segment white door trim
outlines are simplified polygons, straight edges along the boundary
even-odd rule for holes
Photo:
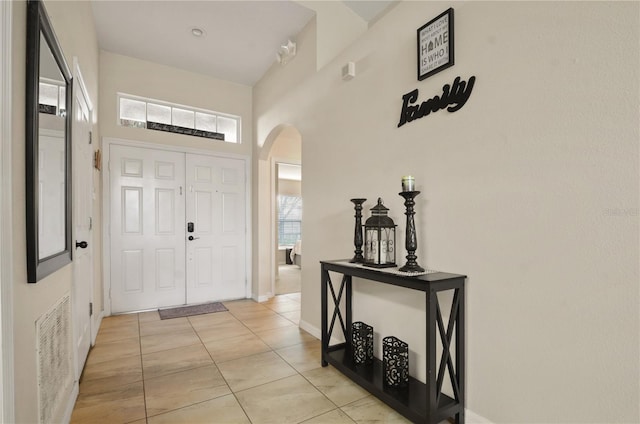
[[[110,296],[111,286],[111,265],[110,248],[111,244],[110,229],[110,183],[109,154],[111,145],[121,145],[131,147],[137,147],[201,155],[205,155],[217,157],[242,160],[245,164],[246,204],[246,256],[246,298],[251,297],[251,283],[252,279],[251,268],[252,261],[251,254],[252,239],[251,216],[251,186],[251,156],[212,151],[184,146],[160,144],[148,142],[108,137],[102,137],[103,163],[102,181],[103,191],[102,208],[103,238],[103,250],[104,316],[111,316],[111,300]]]
[[[1,180],[0,191],[0,289],[0,355],[1,361],[0,378],[0,422],[15,422],[14,399],[13,308],[13,264],[12,243],[13,237],[12,226],[12,148],[11,144],[12,136],[12,50],[11,46],[12,38],[12,2],[2,1],[0,5],[0,51],[2,59],[0,69],[0,176]]]

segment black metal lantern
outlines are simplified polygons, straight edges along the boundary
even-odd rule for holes
[[[364,260],[363,264],[367,266],[380,268],[395,267],[396,241],[396,237],[395,232],[396,226],[391,218],[387,216],[388,210],[382,203],[382,199],[378,197],[378,204],[371,209],[371,217],[366,220],[365,225]]]

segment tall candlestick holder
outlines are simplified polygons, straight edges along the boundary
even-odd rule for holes
[[[424,272],[425,270],[419,266],[416,260],[417,258],[415,252],[417,249],[417,238],[414,220],[415,211],[414,210],[415,203],[414,199],[420,194],[420,191],[404,191],[399,193],[405,200],[404,204],[406,208],[405,214],[407,218],[406,228],[405,245],[408,254],[406,257],[407,261],[405,265],[398,270],[406,272]]]
[[[364,198],[355,198],[350,200],[354,203],[355,215],[354,243],[355,247],[355,255],[350,262],[353,263],[363,263],[364,261],[362,246],[363,246],[362,219],[362,212],[363,208],[362,204],[367,200]]]

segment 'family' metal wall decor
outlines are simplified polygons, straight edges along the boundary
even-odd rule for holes
[[[471,93],[475,83],[476,77],[472,75],[467,82],[463,80],[459,76],[454,79],[452,84],[445,84],[442,88],[442,94],[436,95],[425,101],[418,103],[419,90],[417,88],[407,93],[402,96],[403,102],[399,121],[397,126],[400,127],[407,123],[443,109],[445,109],[449,112],[455,112],[461,109],[466,103]]]

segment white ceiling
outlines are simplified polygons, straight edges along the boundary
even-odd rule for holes
[[[227,1],[209,0],[201,1],[179,0],[162,1],[136,0],[119,1],[105,0],[91,0],[100,48],[111,52],[208,75],[221,79],[252,86],[258,81],[275,61],[278,47],[296,36],[313,17],[315,12],[295,2],[286,0],[263,0],[257,1],[243,0]],[[392,1],[374,0],[351,0],[343,2],[366,21],[370,21],[387,8]],[[194,26],[205,31],[202,37],[194,37],[191,31]]]

